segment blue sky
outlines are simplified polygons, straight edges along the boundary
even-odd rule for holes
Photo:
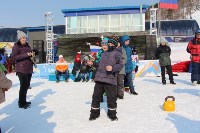
[[[53,12],[54,16],[54,24],[56,25],[60,24],[64,25],[65,22],[63,12],[62,14],[61,9],[85,8],[97,7],[101,7],[122,6],[137,6],[143,4],[149,5],[153,3],[157,2],[157,0],[0,0],[0,28],[11,27],[31,27],[44,25],[45,21],[44,13],[48,11],[49,11]]]

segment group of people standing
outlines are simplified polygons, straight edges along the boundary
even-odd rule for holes
[[[117,97],[123,99],[123,95],[124,82],[128,83],[128,86],[130,90],[130,94],[137,95],[138,95],[133,85],[133,81],[132,72],[134,71],[133,64],[131,56],[132,56],[132,50],[130,46],[129,48],[130,41],[130,37],[126,35],[124,35],[119,40],[119,38],[115,36],[110,38],[104,38],[101,43],[103,51],[101,53],[101,57],[97,65],[96,73],[94,78],[95,84],[93,95],[92,97],[91,112],[89,120],[94,120],[100,116],[100,103],[102,99],[104,92],[106,92],[107,98],[108,112],[107,114],[109,118],[113,121],[118,120],[117,115],[116,117],[117,101]]]

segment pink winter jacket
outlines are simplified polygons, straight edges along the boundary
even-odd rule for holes
[[[12,81],[8,79],[7,78],[4,73],[5,72],[1,72],[0,70],[0,104],[4,102],[5,100],[5,90],[11,88],[12,84]]]

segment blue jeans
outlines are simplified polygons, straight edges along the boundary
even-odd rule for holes
[[[126,73],[125,76],[124,80],[127,84],[127,85],[129,88],[131,92],[132,92],[136,91],[134,89],[133,83],[133,79],[132,72],[128,73]]]
[[[82,73],[82,79],[84,80],[89,79],[89,73]]]
[[[200,63],[194,62],[192,62],[192,70],[191,77],[191,81],[200,81]]]
[[[65,74],[65,79],[66,81],[69,77],[69,71],[67,70],[64,72],[56,71],[56,79],[59,80],[59,76],[62,74]]]

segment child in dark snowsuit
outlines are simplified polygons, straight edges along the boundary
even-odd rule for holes
[[[116,115],[117,102],[117,91],[116,87],[117,83],[117,73],[122,69],[123,65],[121,57],[121,53],[117,52],[119,51],[114,50],[118,43],[117,41],[112,38],[113,39],[109,39],[108,44],[108,50],[103,52],[101,56],[101,60],[100,60],[98,68],[94,80],[96,84],[95,85],[93,95],[92,97],[91,112],[89,120],[94,120],[100,116],[100,104],[101,98],[105,90],[107,97],[108,112],[107,114],[109,118],[113,121],[118,119]]]

